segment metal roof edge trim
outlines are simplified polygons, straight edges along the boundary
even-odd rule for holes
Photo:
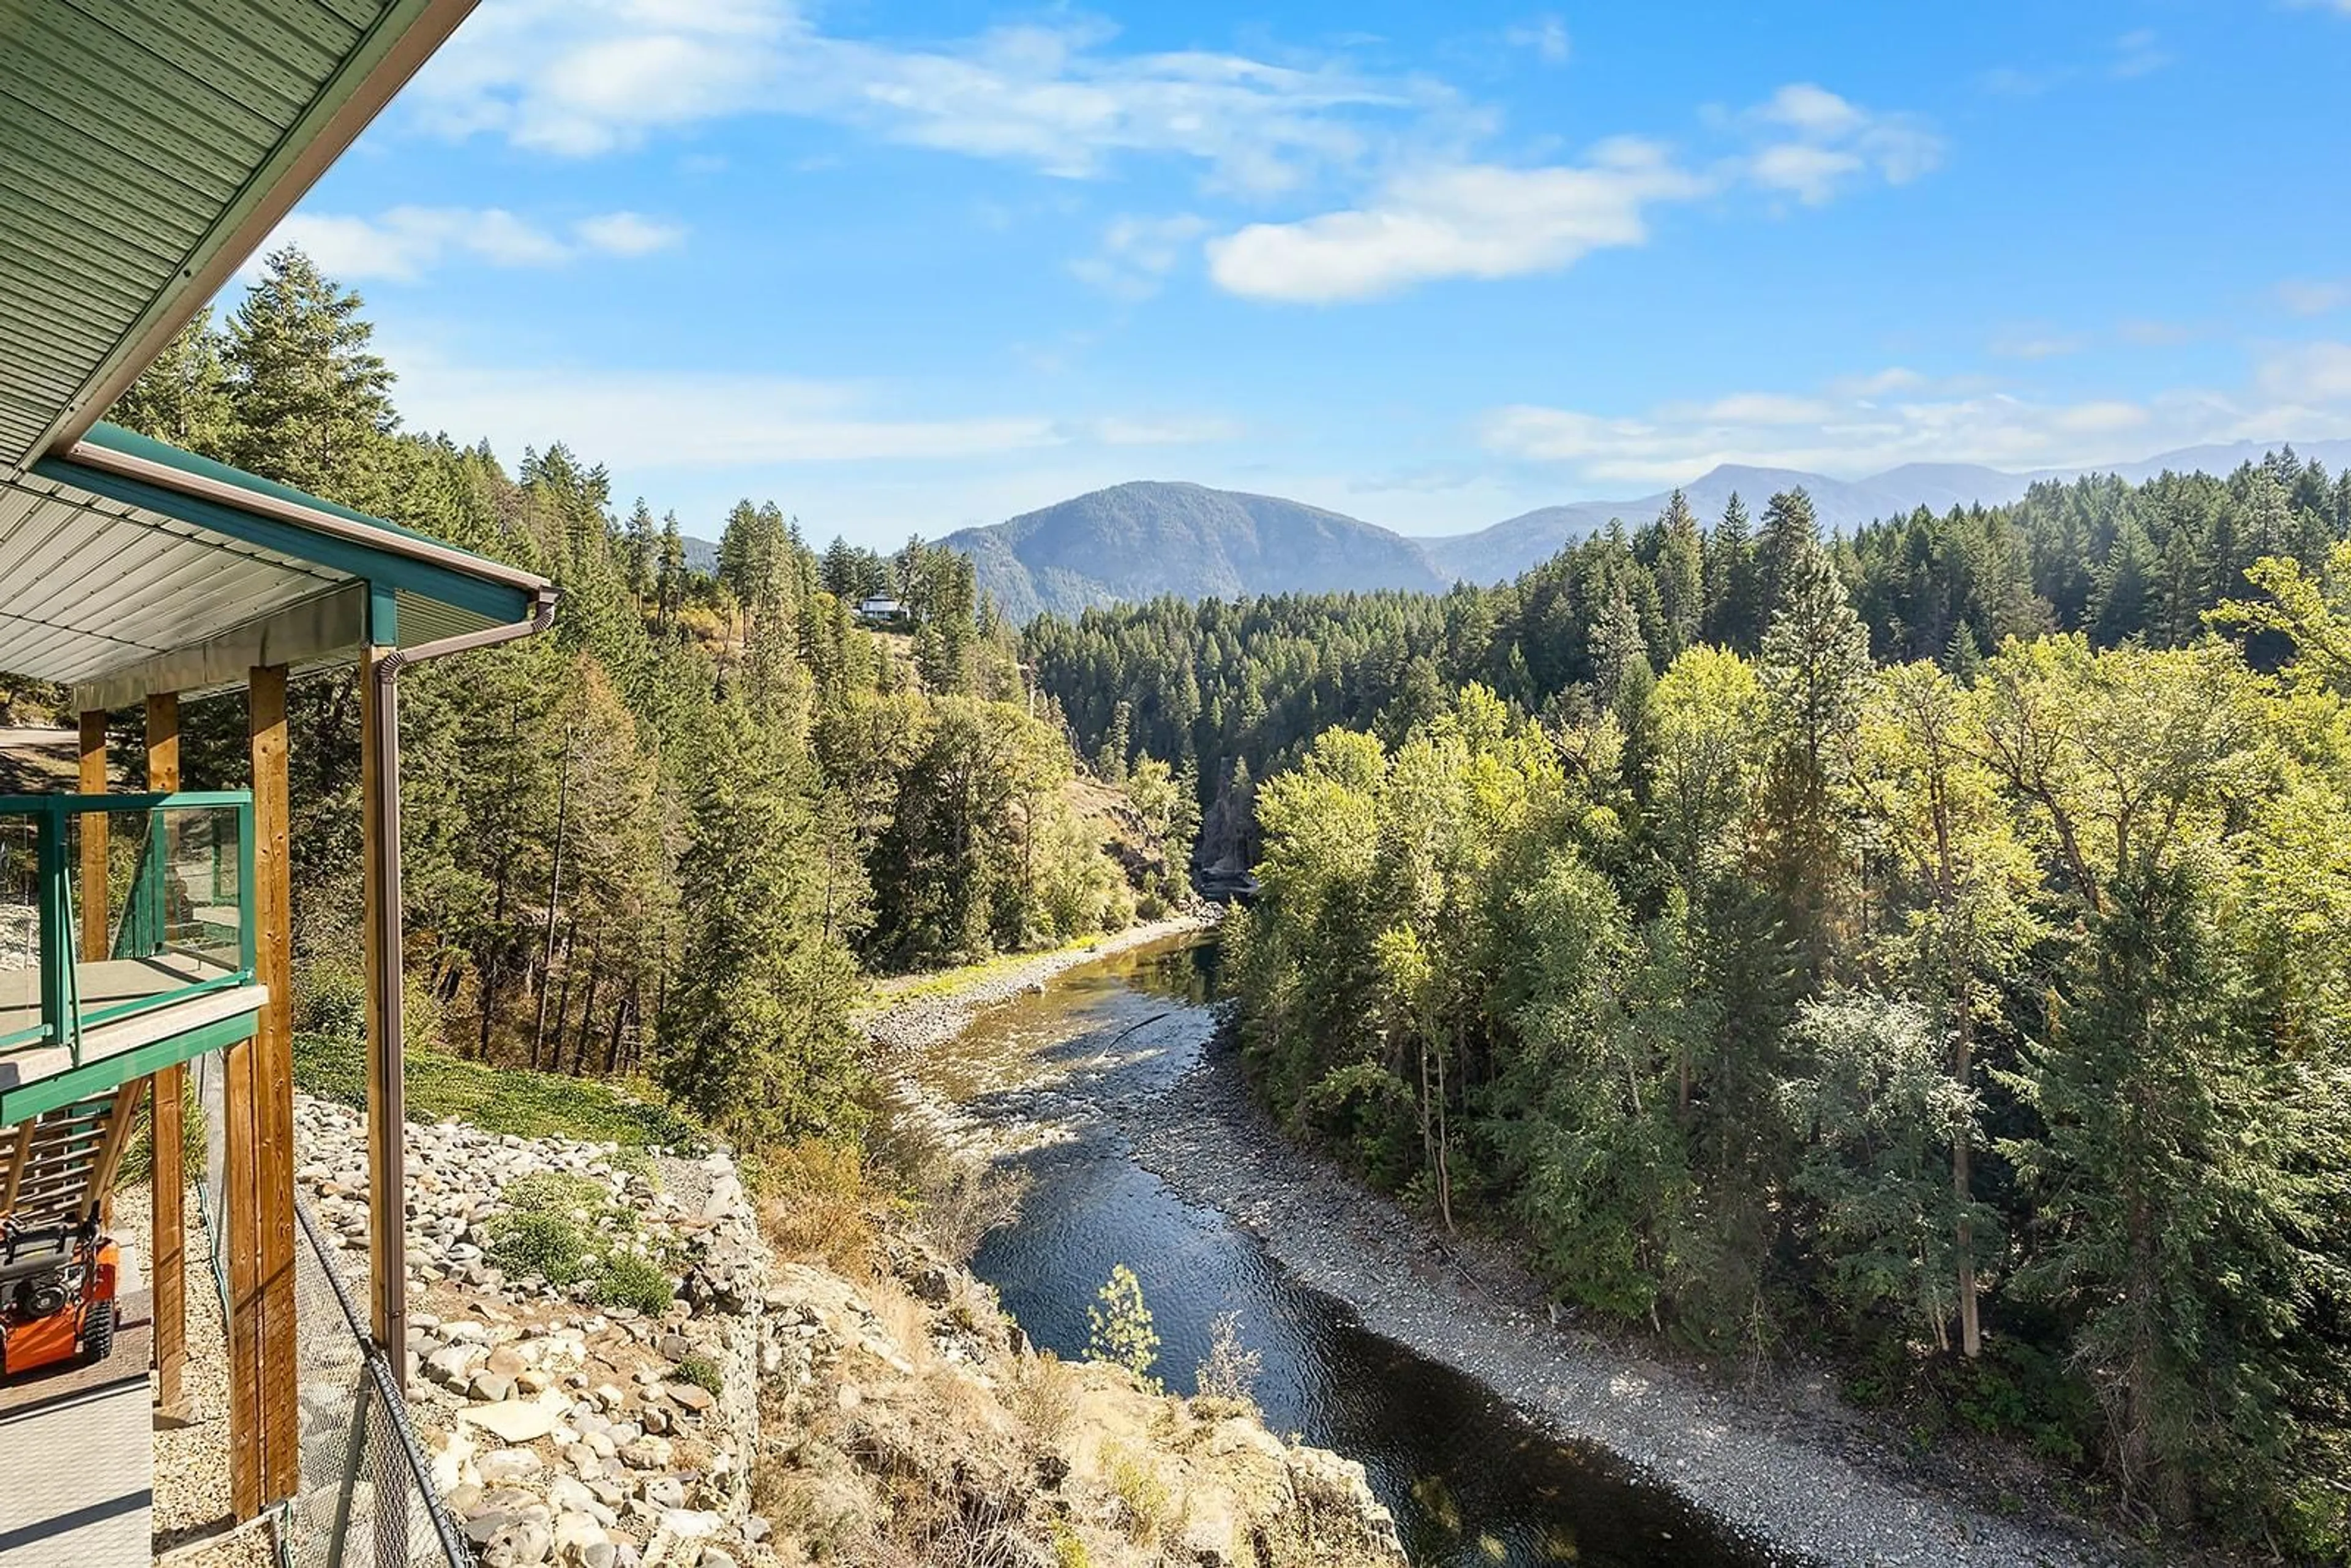
[[[76,464],[198,499],[256,514],[305,529],[536,595],[553,585],[544,577],[340,508],[329,509],[331,504],[281,487],[223,465],[219,474],[238,476],[238,481],[139,455],[83,439],[64,455]]]
[[[78,443],[197,310],[209,301],[315,183],[470,14],[477,0],[403,0],[381,12],[360,42],[181,263],[176,286],[161,290],[28,452],[15,455],[19,464]]]

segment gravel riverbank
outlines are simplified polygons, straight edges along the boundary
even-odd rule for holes
[[[1563,1436],[1602,1447],[1761,1543],[1826,1564],[2056,1565],[2101,1568],[2131,1559],[2031,1503],[2032,1475],[1977,1475],[1904,1449],[1885,1423],[1844,1406],[1824,1369],[1767,1374],[1749,1386],[1728,1387],[1586,1332],[1555,1324],[1540,1290],[1497,1249],[1442,1240],[1431,1225],[1286,1139],[1248,1095],[1234,1052],[1219,1040],[1175,1089],[1104,1106],[1134,1141],[1140,1162],[1187,1201],[1216,1207],[1259,1236],[1274,1257],[1303,1281],[1349,1303],[1371,1329],[1477,1377]]]
[[[1216,924],[1220,911],[1210,905],[1161,920],[1136,925],[1082,947],[1063,948],[1018,960],[975,967],[967,979],[956,981],[953,971],[945,976],[914,976],[882,981],[875,988],[875,1003],[858,1022],[884,1057],[922,1050],[957,1037],[987,1008],[1040,989],[1056,975],[1139,946],[1207,929]]]
[[[1128,1048],[1198,1053],[1196,1066],[1171,1084],[1123,1093],[1084,1073],[1056,1087],[1013,1091],[1004,1102],[1050,1124],[1073,1113],[1101,1117],[1123,1134],[1136,1160],[1185,1201],[1217,1209],[1256,1236],[1296,1279],[1348,1304],[1368,1329],[1474,1377],[1563,1437],[1601,1448],[1782,1558],[1835,1565],[1949,1563],[2105,1568],[2137,1561],[2126,1548],[2089,1535],[2043,1501],[2043,1475],[2032,1463],[1991,1446],[1962,1442],[1922,1453],[1891,1420],[1846,1406],[1826,1368],[1774,1369],[1734,1385],[1554,1319],[1541,1290],[1498,1248],[1443,1239],[1432,1225],[1284,1137],[1249,1097],[1228,1041],[1150,1040],[1139,1034]],[[1093,951],[1050,955],[962,988],[922,995],[868,1018],[868,1030],[889,1049],[918,1051],[955,1038],[988,1007],[1033,991],[1057,973],[1193,927],[1187,921],[1135,929]],[[1202,1009],[1184,1009],[1151,1028],[1208,1031]],[[940,1104],[928,1108],[950,1133],[963,1108]]]

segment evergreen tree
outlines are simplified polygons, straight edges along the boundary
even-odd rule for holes
[[[397,421],[389,394],[393,375],[371,348],[372,326],[360,315],[361,298],[324,278],[306,254],[288,245],[264,257],[264,274],[230,317],[223,359],[236,416],[232,461],[238,466],[318,494],[348,488],[356,472],[369,465]]]

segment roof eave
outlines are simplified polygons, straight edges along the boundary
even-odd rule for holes
[[[222,287],[314,183],[474,8],[476,0],[404,0],[383,12],[329,82],[183,260],[173,283],[158,293],[27,452],[15,455],[20,463],[73,447],[188,321]]]

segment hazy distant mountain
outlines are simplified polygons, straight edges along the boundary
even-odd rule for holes
[[[1118,485],[994,525],[952,533],[943,541],[974,559],[979,586],[1008,618],[1022,622],[1041,612],[1074,613],[1087,607],[1172,594],[1193,598],[1266,592],[1444,588],[1451,579],[1433,566],[1419,544],[1384,528],[1302,503],[1181,483],[1143,481]]]
[[[1457,580],[1492,583],[1515,576],[1617,518],[1633,528],[1657,516],[1671,492],[1619,500],[1578,501],[1534,510],[1470,533],[1416,538],[1301,502],[1170,482],[1132,482],[1087,495],[992,526],[960,530],[943,541],[973,558],[980,587],[1014,620],[1169,593],[1193,599],[1266,592],[1401,589],[1440,590]],[[1723,465],[1681,487],[1694,511],[1709,527],[1735,490],[1757,519],[1771,494],[1801,485],[1811,496],[1823,530],[1845,530],[1917,508],[2012,503],[2041,479],[2071,479],[2082,469],[2010,473],[1975,465],[1921,463],[1850,482],[1802,471]],[[2282,444],[2243,443],[2189,448],[2096,468],[2135,483],[2167,470],[2225,475]],[[2337,469],[2351,465],[2351,441],[2323,441],[2297,446],[2297,455]]]
[[[1800,485],[1810,494],[1823,529],[1851,531],[1873,520],[1926,507],[1938,512],[1972,504],[1999,505],[2020,499],[2035,481],[2073,478],[2082,472],[2111,472],[2134,484],[2168,470],[2224,475],[2284,444],[2245,443],[2183,448],[2138,462],[2013,474],[1975,465],[1909,464],[1850,483],[1805,472],[1723,465],[1681,488],[1702,522],[1711,525],[1734,490],[1756,516],[1771,494]],[[1651,519],[1666,506],[1670,491],[1630,499],[1575,502],[1535,510],[1468,534],[1421,538],[1417,541],[1447,578],[1490,583],[1513,577],[1618,517],[1630,527]],[[2324,441],[2295,447],[2298,456],[2339,468],[2351,462],[2351,441]]]

